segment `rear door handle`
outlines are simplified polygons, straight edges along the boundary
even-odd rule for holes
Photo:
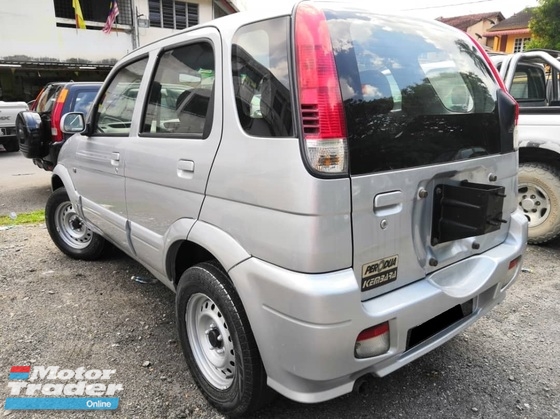
[[[182,160],[182,159],[178,161],[177,166],[177,176],[181,178],[188,179],[192,179],[194,176],[195,165],[194,161],[190,160]]]
[[[374,212],[376,215],[383,216],[399,213],[402,209],[403,205],[403,193],[400,191],[392,191],[390,192],[382,193],[375,196],[374,201]]]

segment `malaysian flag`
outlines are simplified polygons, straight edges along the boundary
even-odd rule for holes
[[[111,0],[110,5],[110,11],[105,24],[102,30],[105,33],[110,33],[117,16],[119,15],[119,11],[117,3],[117,0]]]

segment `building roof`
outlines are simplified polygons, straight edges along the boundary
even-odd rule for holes
[[[497,24],[499,21],[503,21],[504,17],[501,12],[491,12],[487,13],[484,13],[465,15],[446,18],[442,17],[437,18],[437,20],[461,30],[466,31],[470,27],[476,24],[485,19],[492,21]]]
[[[527,8],[507,19],[503,20],[497,24],[492,27],[488,29],[488,32],[496,32],[516,30],[523,29],[527,29],[529,26],[529,22],[532,16],[533,8]]]

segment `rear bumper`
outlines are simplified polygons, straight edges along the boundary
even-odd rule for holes
[[[268,384],[283,395],[299,402],[321,402],[350,392],[356,380],[366,374],[384,376],[438,347],[465,329],[504,299],[506,291],[518,275],[521,264],[509,270],[509,262],[522,255],[526,247],[527,231],[525,218],[518,212],[512,215],[508,237],[502,244],[484,253],[453,264],[414,283],[370,300],[362,302],[359,287],[351,269],[326,274],[314,275],[295,273],[253,258],[249,259],[230,270],[230,274],[239,292],[251,324],[268,376]],[[421,343],[407,350],[408,331],[455,306],[473,300],[473,313],[446,328]],[[354,346],[357,335],[363,330],[386,321],[390,323],[390,349],[386,354],[366,359],[357,359],[354,355]]]
[[[65,140],[58,142],[51,142],[48,147],[48,154],[41,158],[33,158],[33,161],[36,166],[43,169],[47,171],[52,171],[56,165],[58,160],[58,156],[60,152],[61,148],[65,141]]]

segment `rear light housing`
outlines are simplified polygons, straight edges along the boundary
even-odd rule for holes
[[[63,88],[58,96],[51,115],[51,133],[53,142],[59,142],[63,140],[63,134],[60,128],[60,124],[63,112],[64,104],[68,94],[68,88]]]
[[[300,4],[297,8],[295,14],[295,43],[296,69],[299,97],[299,108],[305,152],[308,163],[314,171],[325,174],[345,174],[348,170],[348,152],[345,116],[332,45],[325,15],[322,11],[309,4]]]
[[[390,331],[388,321],[364,330],[357,337],[355,345],[355,358],[366,358],[381,355],[387,352],[390,346]]]

